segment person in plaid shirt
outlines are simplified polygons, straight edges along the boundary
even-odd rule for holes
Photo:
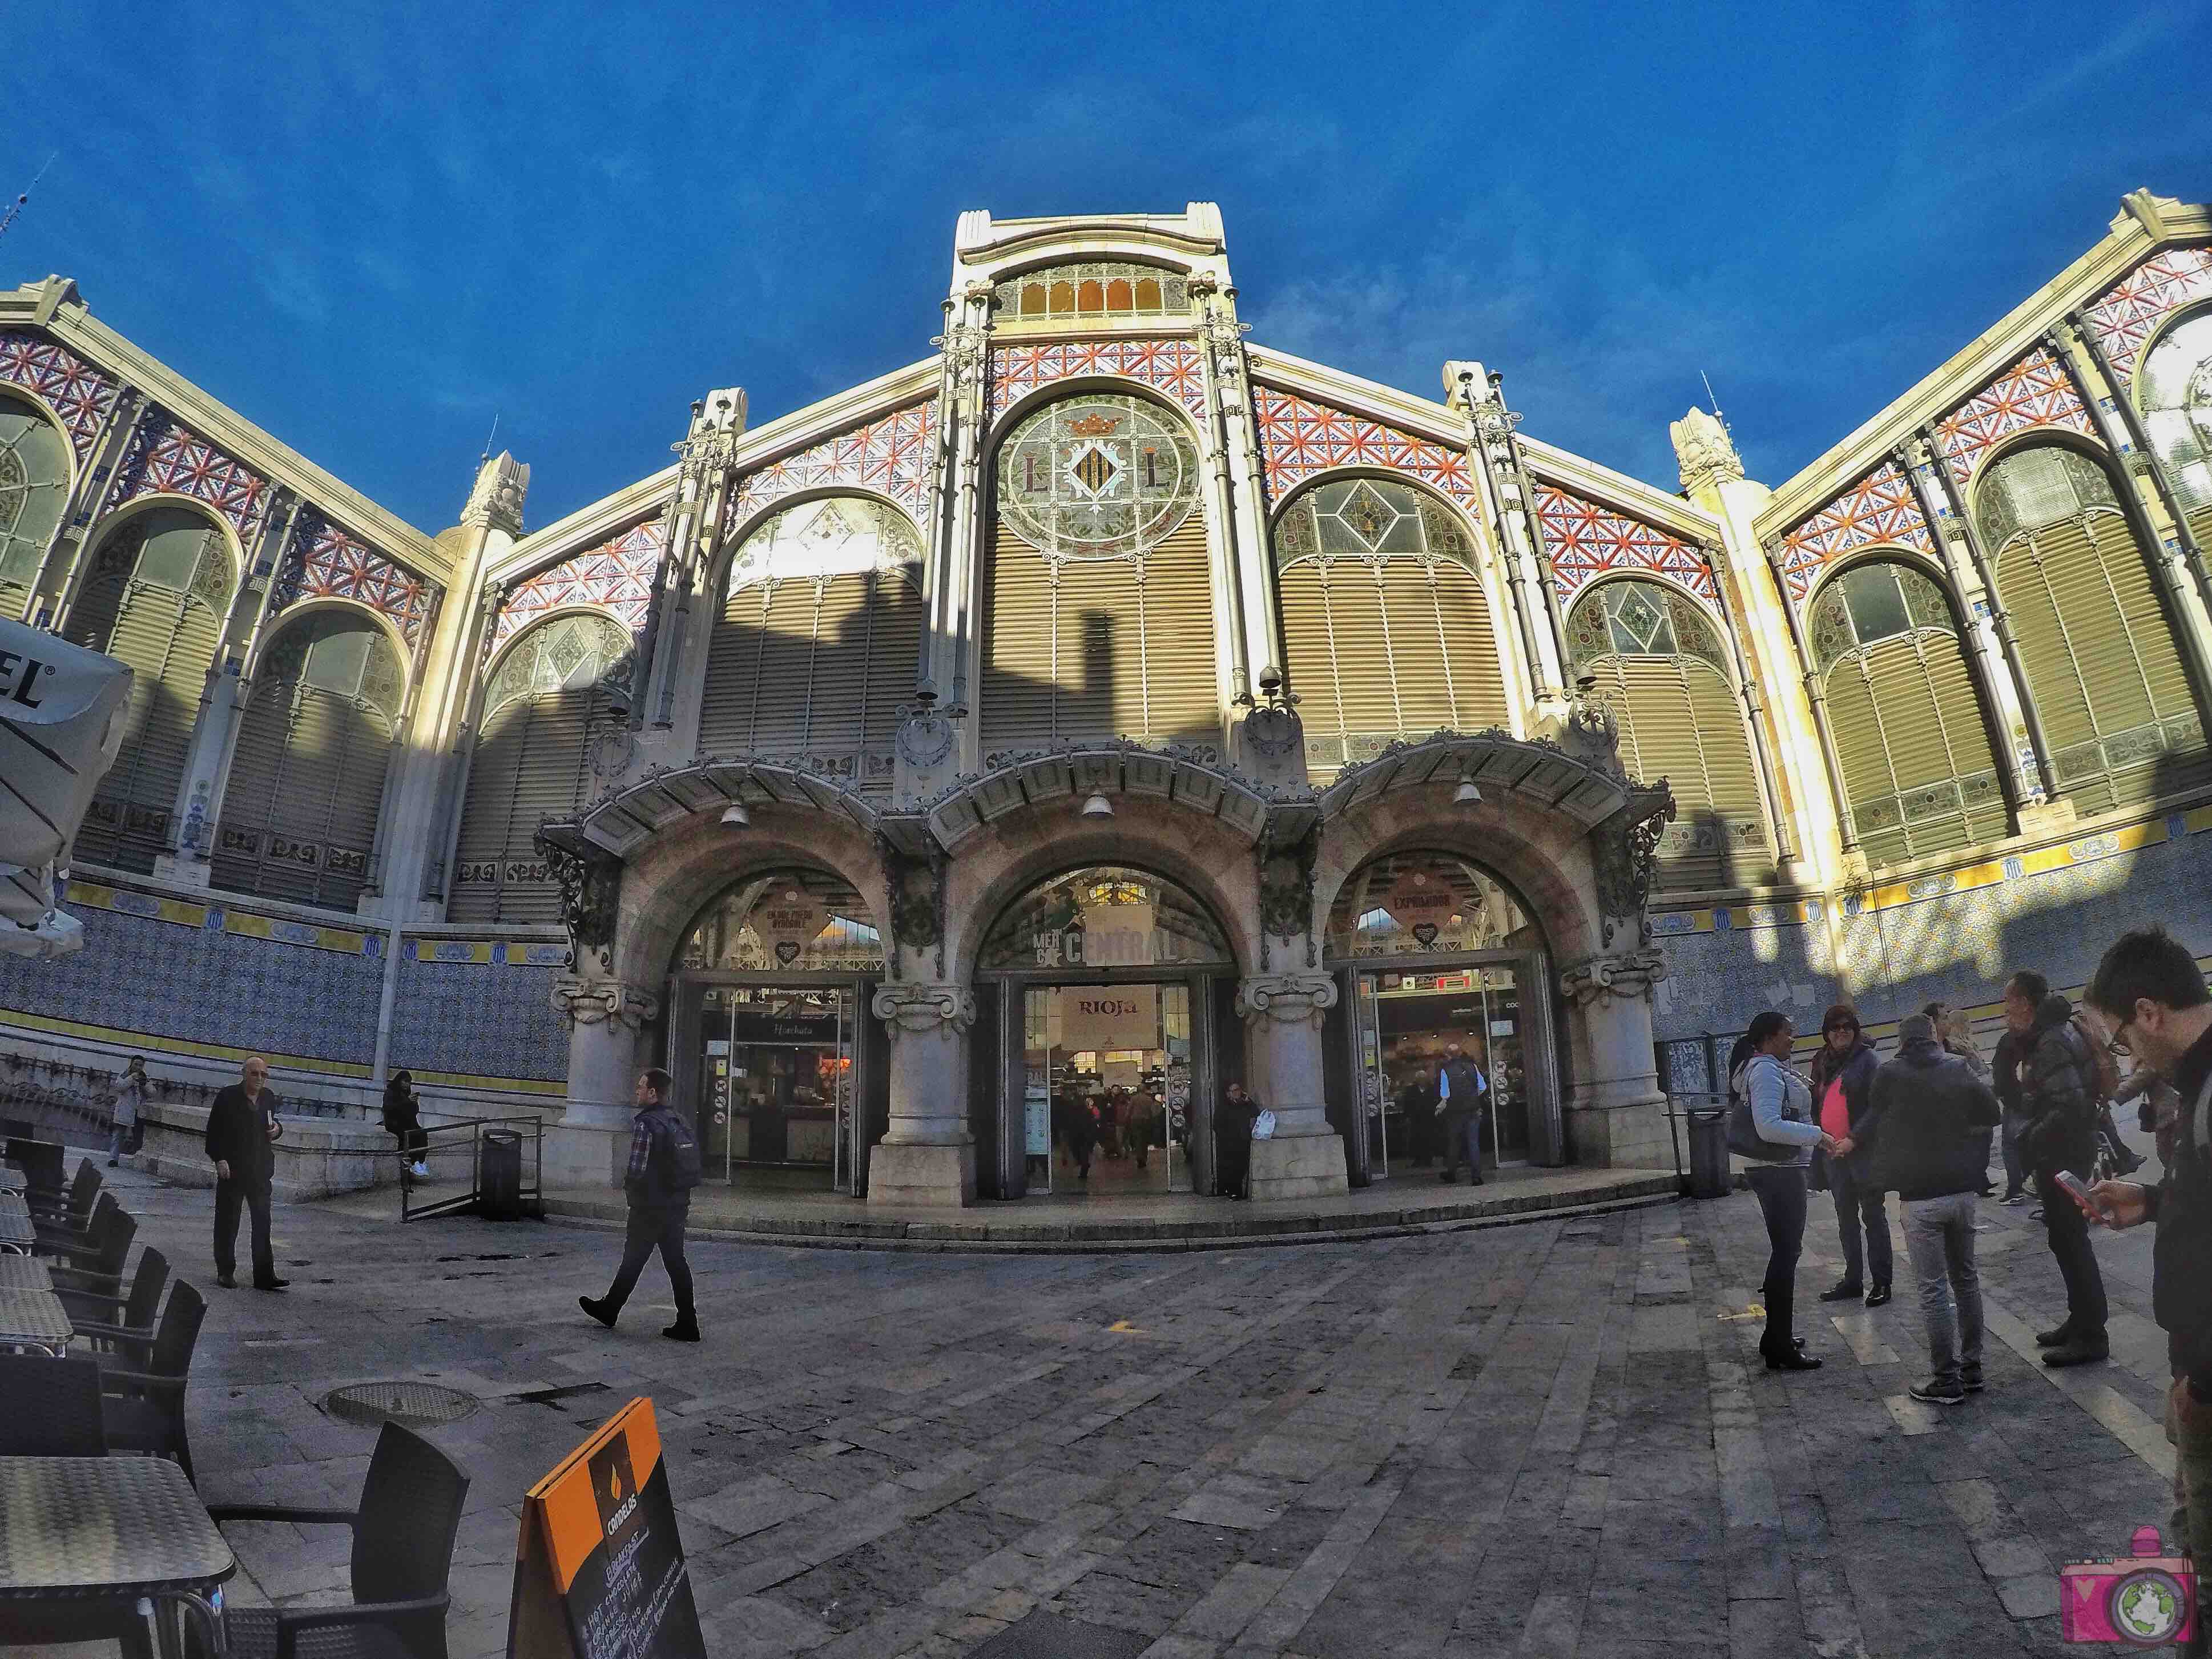
[[[641,1074],[635,1085],[633,1137],[625,1181],[629,1212],[624,1256],[605,1298],[578,1297],[584,1312],[611,1328],[650,1255],[658,1248],[670,1279],[677,1308],[677,1323],[663,1331],[664,1337],[680,1341],[700,1341],[691,1275],[684,1253],[690,1194],[700,1178],[701,1158],[690,1125],[665,1104],[673,1081],[668,1072],[654,1067]]]

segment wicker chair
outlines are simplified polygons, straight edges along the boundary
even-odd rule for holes
[[[187,1438],[185,1400],[191,1362],[205,1312],[205,1299],[189,1282],[179,1280],[170,1294],[155,1336],[150,1340],[118,1334],[112,1338],[119,1352],[101,1363],[101,1377],[110,1449],[174,1457],[189,1480],[195,1480]],[[119,1361],[138,1356],[143,1370],[125,1369]]]
[[[98,1291],[58,1287],[55,1292],[69,1312],[77,1335],[88,1339],[96,1351],[112,1352],[118,1341],[127,1337],[148,1343],[156,1335],[155,1322],[169,1274],[169,1265],[164,1253],[150,1246],[141,1252],[128,1297]]]
[[[49,1194],[34,1191],[27,1194],[27,1206],[32,1212],[33,1221],[42,1232],[57,1228],[81,1234],[88,1229],[94,1205],[104,1186],[104,1176],[90,1158],[81,1162],[76,1178],[64,1193]]]
[[[343,1523],[352,1528],[351,1577],[353,1606],[292,1609],[231,1607],[226,1613],[230,1652],[247,1659],[447,1659],[445,1630],[450,1568],[469,1479],[444,1453],[415,1433],[387,1422],[381,1430],[356,1510],[325,1510],[259,1506],[213,1506],[209,1512],[219,1525],[227,1521],[280,1521],[296,1524]]]
[[[36,1246],[37,1252],[55,1260],[49,1270],[57,1289],[87,1289],[104,1293],[119,1292],[123,1267],[137,1228],[137,1219],[121,1207],[112,1194],[103,1194],[94,1212],[93,1224],[84,1242],[75,1245],[51,1244],[42,1238]]]
[[[108,1449],[102,1409],[100,1371],[90,1357],[56,1358],[45,1355],[0,1354],[0,1398],[8,1407],[0,1413],[0,1456],[105,1456]]]

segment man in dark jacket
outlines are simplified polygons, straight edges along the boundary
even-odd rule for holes
[[[1965,1060],[1945,1052],[1929,1018],[1917,1014],[1899,1023],[1899,1054],[1880,1066],[1872,1089],[1872,1114],[1880,1125],[1877,1185],[1899,1193],[1909,1250],[1917,1275],[1933,1376],[1909,1390],[1915,1398],[1934,1404],[1954,1404],[1983,1388],[1984,1316],[1975,1257],[1974,1216],[1988,1162],[1986,1132],[1999,1121],[2000,1106],[1990,1087]]]
[[[2019,1069],[2031,1046],[2027,1033],[2008,1029],[1999,1038],[1991,1060],[1991,1082],[2002,1111],[1999,1139],[2007,1177],[2006,1190],[2000,1201],[2008,1206],[2026,1202],[2027,1172],[2020,1147],[2020,1139],[2028,1121],[2021,1091]],[[2016,977],[2034,981],[2031,1011],[2047,993],[2039,975],[2024,975]]]
[[[2035,995],[2044,983],[2039,976],[2017,973],[2006,987],[2004,1003],[2008,1026],[2023,1038],[2018,1076],[2027,1123],[2020,1139],[2023,1161],[2033,1175],[2051,1249],[2066,1287],[2069,1313],[2059,1326],[2036,1334],[2047,1366],[2058,1367],[2101,1361],[2108,1357],[2106,1298],[2084,1214],[2056,1180],[2061,1170],[2087,1177],[2094,1163],[2096,1107],[2091,1085],[2095,1060],[2072,1021],[2072,1005],[2061,994]]]
[[[584,1312],[611,1328],[653,1251],[658,1248],[674,1295],[677,1321],[661,1334],[672,1340],[700,1341],[692,1279],[684,1251],[690,1196],[700,1172],[697,1146],[690,1125],[665,1104],[673,1081],[668,1072],[654,1067],[641,1073],[635,1084],[632,1145],[624,1183],[629,1212],[624,1254],[616,1277],[604,1299],[579,1297]]]
[[[1871,1287],[1864,1291],[1865,1305],[1875,1308],[1888,1303],[1892,1296],[1893,1249],[1882,1188],[1874,1176],[1871,1090],[1881,1060],[1873,1044],[1864,1037],[1856,1010],[1840,1003],[1830,1008],[1823,1018],[1823,1047],[1814,1059],[1811,1079],[1814,1108],[1821,1127],[1837,1138],[1838,1152],[1816,1154],[1813,1184],[1818,1188],[1824,1176],[1834,1204],[1844,1267],[1844,1278],[1819,1298],[1825,1303],[1856,1298],[1862,1295],[1863,1276],[1870,1268]],[[1840,1113],[1830,1100],[1831,1090],[1840,1085]]]
[[[1470,1184],[1483,1184],[1481,1132],[1489,1090],[1481,1069],[1455,1044],[1449,1045],[1447,1057],[1439,1071],[1437,1083],[1444,1132],[1444,1168],[1440,1179],[1446,1183],[1455,1182],[1459,1163],[1465,1160],[1469,1169]]]
[[[2100,1219],[2116,1228],[2154,1221],[2153,1304],[2155,1319],[2166,1334],[2175,1380],[2168,1402],[2168,1427],[2186,1497],[2187,1546],[2198,1571],[2198,1634],[2191,1651],[2201,1655],[2211,1648],[2204,1615],[2212,1570],[2212,998],[2190,951],[2159,928],[2127,934],[2106,952],[2085,998],[2109,1027],[2114,1042],[2176,1089],[2181,1103],[2164,1176],[2156,1188],[2124,1181],[2100,1182],[2089,1195]]]
[[[282,1126],[275,1115],[278,1098],[264,1087],[269,1069],[266,1060],[256,1054],[243,1062],[240,1082],[222,1090],[213,1103],[204,1135],[204,1148],[216,1171],[213,1251],[220,1286],[235,1289],[235,1243],[242,1206],[251,1215],[254,1289],[282,1291],[289,1282],[276,1274],[270,1237],[270,1210],[273,1164],[272,1144],[282,1135]]]

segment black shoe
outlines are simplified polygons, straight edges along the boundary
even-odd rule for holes
[[[107,1166],[112,1168],[119,1166],[119,1161],[116,1158],[111,1158],[107,1162]]]
[[[1441,1183],[1447,1184],[1454,1184],[1456,1181],[1455,1171],[1447,1170],[1440,1175],[1439,1179]]]
[[[258,1291],[282,1291],[287,1288],[290,1281],[282,1278],[272,1277],[267,1279],[256,1279],[252,1287]]]
[[[2109,1347],[2106,1338],[2100,1334],[2094,1338],[2072,1338],[2063,1345],[2049,1349],[2042,1356],[2044,1364],[2052,1369],[2105,1361],[2109,1358]]]
[[[598,1300],[580,1295],[578,1299],[580,1307],[590,1316],[606,1328],[613,1328],[617,1316],[617,1310],[611,1308],[602,1300]]]
[[[1818,1298],[1821,1303],[1831,1303],[1860,1298],[1863,1288],[1858,1283],[1846,1280],[1838,1283],[1829,1290],[1820,1293]]]
[[[1864,1305],[1869,1308],[1878,1307],[1887,1304],[1892,1298],[1891,1286],[1887,1283],[1877,1283],[1866,1296]]]
[[[1946,1405],[1963,1403],[1966,1390],[1962,1384],[1945,1383],[1932,1380],[1927,1382],[1911,1385],[1908,1390],[1911,1397],[1923,1403]]]
[[[1968,1373],[1962,1377],[1961,1387],[1966,1393],[1972,1394],[1984,1391],[1986,1384],[1983,1376],[1978,1373]]]
[[[237,1285],[234,1274],[230,1273],[219,1273],[216,1277],[216,1282],[220,1287],[227,1289],[236,1289]]]
[[[1784,1354],[1769,1351],[1765,1355],[1765,1364],[1769,1370],[1808,1370],[1820,1368],[1824,1363],[1818,1358],[1808,1355],[1793,1347]]]
[[[695,1316],[679,1315],[676,1323],[664,1329],[662,1336],[673,1340],[695,1343],[702,1340]]]
[[[2063,1346],[2071,1340],[2072,1331],[2069,1321],[2051,1329],[2036,1333],[2035,1340],[2039,1346],[2051,1347]]]

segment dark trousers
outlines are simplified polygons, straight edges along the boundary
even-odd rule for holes
[[[2029,1120],[2020,1113],[2006,1113],[1998,1133],[2007,1180],[2006,1197],[2016,1195],[2027,1187],[2028,1174],[2019,1143]]]
[[[235,1243],[243,1205],[251,1213],[251,1242],[254,1283],[264,1284],[276,1278],[270,1241],[270,1185],[265,1179],[257,1183],[219,1179],[216,1184],[213,1245],[215,1261],[220,1277],[235,1276]]]
[[[1250,1143],[1249,1139],[1220,1139],[1216,1141],[1216,1176],[1217,1190],[1219,1195],[1240,1199],[1245,1197],[1249,1178]]]
[[[1746,1176],[1759,1204],[1770,1239],[1770,1257],[1761,1289],[1767,1317],[1759,1349],[1765,1354],[1785,1354],[1792,1348],[1795,1279],[1808,1216],[1808,1194],[1805,1169],[1796,1165],[1770,1165],[1748,1168]]]
[[[626,1302],[652,1253],[658,1249],[670,1279],[678,1319],[696,1319],[692,1277],[684,1254],[684,1237],[688,1217],[688,1201],[664,1207],[632,1207],[629,1212],[623,1258],[605,1300],[611,1312],[618,1310]]]
[[[1829,1158],[1827,1167],[1844,1265],[1844,1281],[1854,1285],[1863,1284],[1868,1269],[1875,1284],[1887,1285],[1893,1278],[1893,1245],[1886,1212],[1884,1192],[1878,1187],[1853,1178],[1840,1159]]]
[[[1480,1181],[1482,1176],[1482,1115],[1479,1111],[1464,1114],[1449,1114],[1445,1116],[1444,1175],[1455,1175],[1462,1161],[1468,1164],[1472,1180]]]
[[[2077,1338],[2097,1339],[2105,1335],[2108,1308],[2100,1267],[2090,1242],[2088,1220],[2068,1193],[2056,1182],[2051,1171],[2037,1170],[2035,1179],[2038,1197],[2042,1206],[2048,1242],[2064,1282],[2069,1310],[2067,1326]]]

